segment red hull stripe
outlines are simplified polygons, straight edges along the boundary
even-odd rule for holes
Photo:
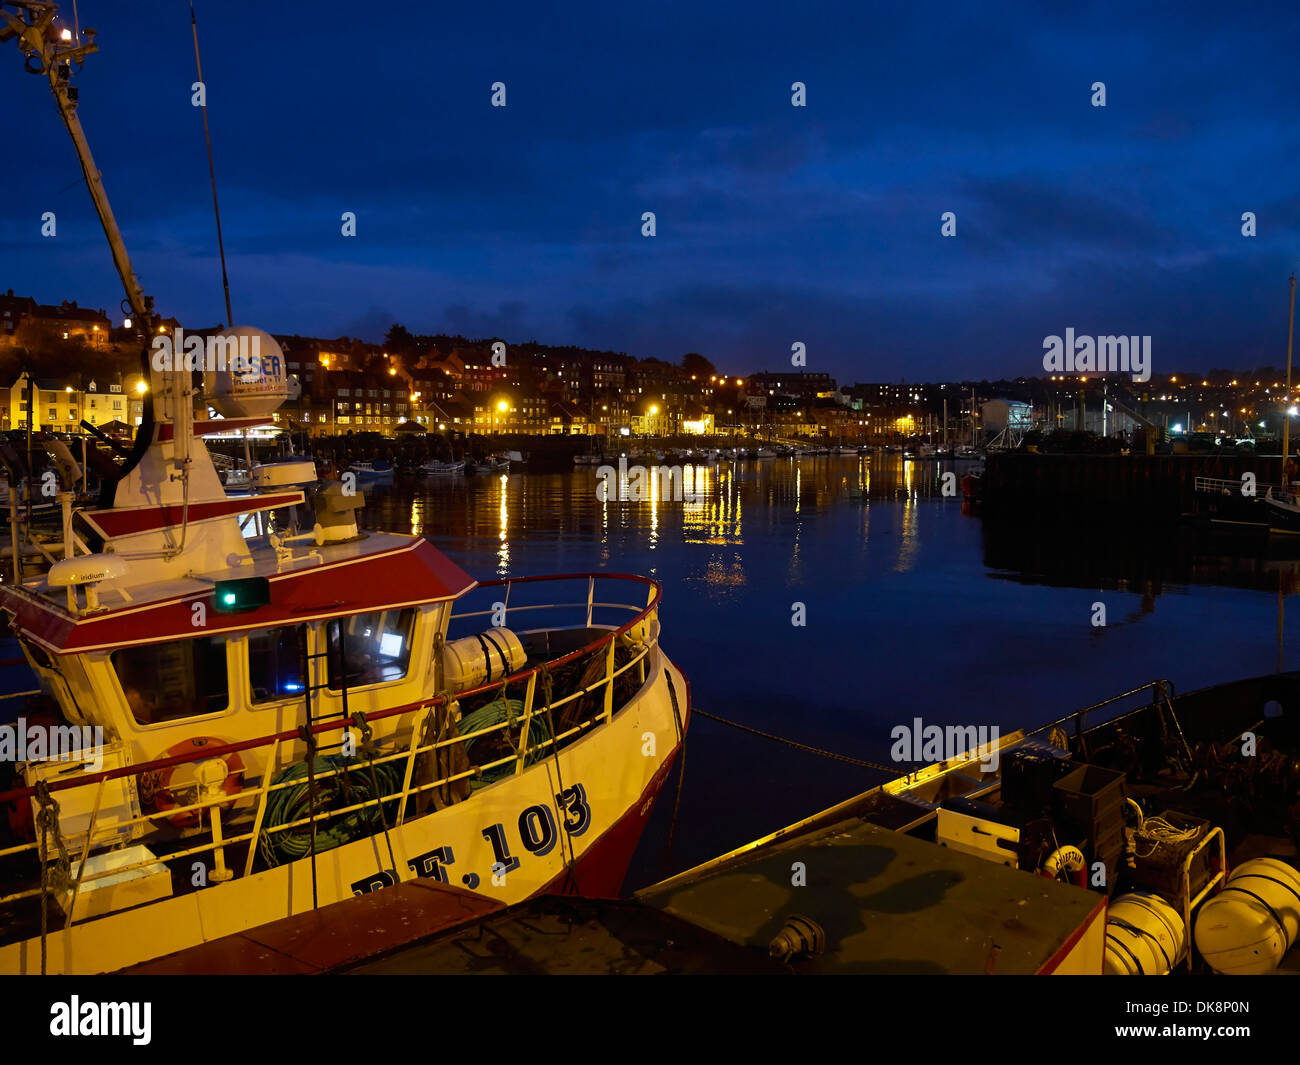
[[[237,419],[203,419],[193,421],[193,435],[197,437],[241,430],[274,423],[274,419],[268,416]],[[156,439],[160,442],[173,440],[174,436],[174,423],[167,422],[159,424]]]
[[[180,526],[187,518],[190,523],[235,516],[256,511],[296,505],[304,500],[303,493],[296,491],[189,504],[187,517],[184,506],[178,505],[86,511],[81,514],[90,526],[103,536],[110,539]]]
[[[54,606],[29,594],[0,588],[0,603],[15,613],[15,628],[57,654],[79,653],[170,640],[296,624],[357,613],[431,603],[457,598],[475,587],[476,582],[428,542],[419,538],[409,544],[370,556],[269,577],[272,601],[268,606],[232,616],[209,610],[206,627],[194,629],[191,607],[196,602],[210,602],[213,592],[206,590],[140,606],[127,606],[76,620]]]

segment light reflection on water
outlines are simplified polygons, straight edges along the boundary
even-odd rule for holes
[[[888,762],[889,729],[916,716],[938,723],[993,724],[1004,730],[1042,723],[1153,679],[1169,678],[1180,691],[1275,669],[1276,582],[1299,580],[1293,558],[1256,558],[1171,530],[1143,530],[1120,524],[1103,531],[985,524],[941,492],[941,474],[970,468],[879,456],[756,461],[694,471],[684,484],[699,502],[599,500],[594,467],[570,473],[400,480],[392,488],[368,491],[365,525],[421,532],[471,574],[480,578],[603,569],[645,574],[663,582],[662,630],[665,650],[690,678],[694,706],[846,755]],[[879,782],[868,772],[798,752],[697,718],[692,726],[675,864],[705,859]],[[1104,602],[1113,624],[1101,630],[1090,623],[1095,602]],[[1287,632],[1288,666],[1300,666],[1299,632]],[[805,604],[806,626],[790,624],[795,602]],[[643,880],[663,870],[645,865]]]

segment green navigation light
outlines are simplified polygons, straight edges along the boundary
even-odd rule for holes
[[[214,597],[214,605],[218,612],[227,613],[243,612],[270,604],[270,593],[269,580],[264,577],[253,577],[218,581],[215,586]]]

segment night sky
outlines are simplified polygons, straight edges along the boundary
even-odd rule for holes
[[[236,4],[199,0],[199,30],[236,321],[275,331],[381,340],[387,327],[587,346],[673,360],[696,350],[731,372],[788,369],[791,343],[807,344],[808,367],[850,381],[1040,375],[1046,334],[1151,334],[1154,373],[1285,363],[1288,276],[1300,261],[1300,22],[1295,7],[1176,3],[1132,13],[1129,4],[1091,4],[1061,15],[1042,5],[828,5],[760,0],[702,11],[697,3],[384,5],[335,2]],[[80,1],[80,24],[96,27],[100,49],[80,72],[81,116],[141,279],[161,311],[197,328],[225,319],[200,112],[189,103],[195,72],[188,3]],[[0,201],[0,290],[115,309],[122,294],[70,145],[43,79],[26,75],[12,41],[0,53],[3,197]],[[57,212],[58,237],[40,237],[42,211]],[[357,213],[357,237],[340,235],[342,211]],[[940,236],[942,212],[956,212],[957,236]],[[1258,237],[1242,236],[1242,212],[1256,212]],[[807,107],[791,106],[792,82],[807,84]],[[494,81],[506,83],[507,107],[490,107]],[[642,212],[656,212],[657,236],[641,236]],[[1093,82],[1105,82],[1107,107],[1091,106]]]

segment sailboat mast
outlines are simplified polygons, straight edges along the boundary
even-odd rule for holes
[[[1289,482],[1287,468],[1289,445],[1290,395],[1292,380],[1292,346],[1294,319],[1295,296],[1296,280],[1293,274],[1290,279],[1290,306],[1288,332],[1286,390],[1284,394],[1282,472],[1282,483],[1285,490]]]

